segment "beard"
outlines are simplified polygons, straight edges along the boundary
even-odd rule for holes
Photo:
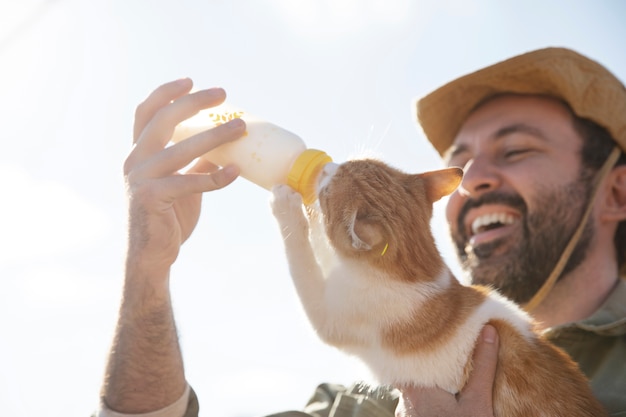
[[[471,283],[492,286],[519,305],[528,302],[548,278],[580,222],[591,192],[591,181],[581,179],[565,186],[555,187],[540,187],[535,197],[537,211],[529,213],[524,200],[518,195],[493,192],[466,202],[459,215],[458,234],[452,236],[463,269],[471,275]],[[463,222],[465,215],[469,209],[488,203],[496,203],[510,206],[521,213],[521,236],[517,235],[499,239],[474,247],[469,245]],[[588,222],[560,277],[575,269],[582,262],[591,243],[594,232],[592,223]],[[494,254],[503,245],[511,246],[502,254]]]

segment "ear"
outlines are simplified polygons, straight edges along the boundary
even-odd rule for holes
[[[439,170],[426,172],[418,175],[424,180],[426,194],[430,202],[435,202],[445,196],[449,195],[457,188],[461,181],[463,176],[463,172],[461,168],[455,167],[452,167]]]
[[[381,242],[383,238],[377,225],[367,222],[357,221],[357,212],[355,211],[352,216],[349,229],[349,233],[352,241],[352,247],[358,251],[368,251],[370,250]]]
[[[626,220],[626,165],[621,165],[614,168],[608,176],[607,179],[607,191],[603,201],[604,204],[602,208],[602,220],[621,222],[620,221]]]

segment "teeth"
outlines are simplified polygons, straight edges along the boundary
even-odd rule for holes
[[[477,234],[481,228],[489,225],[498,223],[506,225],[514,223],[515,218],[511,215],[503,213],[493,213],[491,214],[484,215],[475,219],[471,225],[471,229],[473,234]]]

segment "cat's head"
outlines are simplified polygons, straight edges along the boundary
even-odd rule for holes
[[[365,258],[377,264],[393,262],[406,264],[407,269],[415,266],[408,265],[420,257],[438,256],[430,228],[433,203],[454,191],[462,177],[462,170],[458,168],[450,168],[418,174],[406,174],[378,160],[366,159],[349,161],[340,165],[330,164],[326,167],[320,179],[319,192],[319,200],[329,241],[338,253],[351,258]]]

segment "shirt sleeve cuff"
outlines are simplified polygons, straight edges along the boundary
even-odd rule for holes
[[[98,417],[184,417],[188,404],[190,393],[190,387],[188,384],[182,396],[176,401],[165,408],[147,413],[137,414],[127,414],[116,412],[107,408],[105,404],[101,404],[97,414],[95,415]]]

